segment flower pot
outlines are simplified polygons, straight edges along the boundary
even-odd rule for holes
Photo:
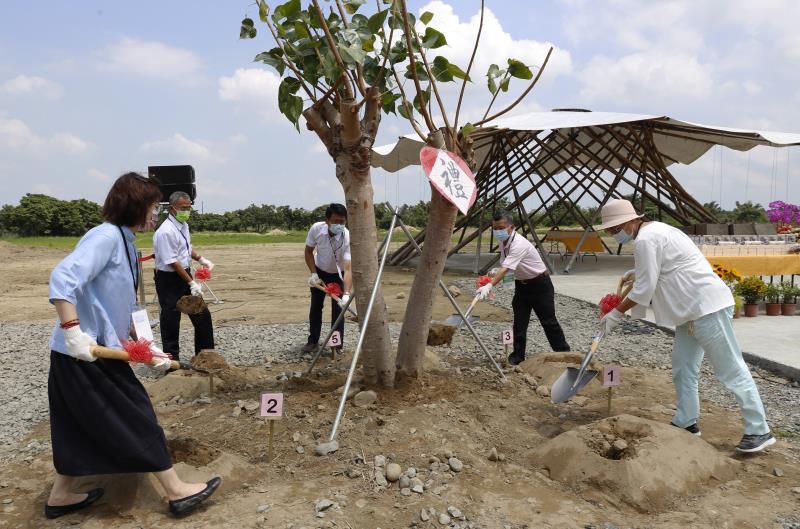
[[[766,303],[766,316],[779,316],[781,313],[781,303]]]
[[[745,304],[744,307],[744,311],[745,317],[755,317],[758,315],[759,309],[759,305],[757,304]]]
[[[795,314],[796,308],[796,303],[783,303],[781,306],[781,314],[785,316],[792,316]]]

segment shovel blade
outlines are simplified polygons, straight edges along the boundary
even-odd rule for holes
[[[578,378],[580,370],[576,368],[568,367],[554,383],[551,389],[551,402],[555,404],[561,403],[566,401],[576,394],[592,380],[599,372],[592,370],[586,370],[582,376]]]
[[[445,324],[452,326],[459,326],[464,322],[461,316],[457,314],[453,314],[446,319]],[[468,319],[471,324],[476,322],[480,320],[480,316],[468,316]]]

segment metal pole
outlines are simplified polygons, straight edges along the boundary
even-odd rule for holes
[[[465,323],[482,350],[498,372],[503,380],[506,381],[506,376],[491,354],[486,348],[483,342],[477,334],[474,328],[468,318],[462,311],[442,280],[440,278],[439,283],[440,288],[458,313],[464,323]],[[417,252],[421,254],[421,249],[415,239],[413,238],[402,220],[398,218],[401,228],[409,239]]]
[[[388,254],[389,246],[388,242],[384,246],[378,272],[362,324],[358,340],[346,381],[329,440],[334,441],[344,409],[350,387],[366,333],[377,294]],[[398,208],[396,208],[389,229],[389,237],[393,231],[398,215]]]
[[[350,298],[342,309],[339,315],[332,326],[326,338],[319,346],[311,363],[306,371],[306,375],[311,373],[316,363],[319,359],[323,351],[331,337],[343,319],[350,305],[354,301],[354,296],[351,296]],[[342,337],[343,342],[344,337]]]

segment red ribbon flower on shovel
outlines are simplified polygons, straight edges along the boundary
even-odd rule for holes
[[[201,282],[204,282],[211,279],[211,270],[204,267],[199,267],[195,272],[195,279]]]
[[[131,362],[150,364],[156,356],[160,358],[161,354],[155,355],[151,348],[151,342],[143,338],[136,341],[128,340],[123,342],[123,348],[129,355]],[[172,356],[166,354],[167,358]]]
[[[343,291],[338,283],[328,283],[325,287],[326,293],[332,297],[341,298]]]
[[[621,303],[622,299],[621,295],[615,294],[607,294],[599,301],[600,313],[601,318],[616,308]]]

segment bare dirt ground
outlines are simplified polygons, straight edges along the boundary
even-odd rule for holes
[[[48,422],[37,424],[19,446],[44,446],[0,465],[0,527],[19,528],[218,528],[222,527],[391,529],[411,527],[552,528],[789,528],[800,522],[800,444],[795,436],[784,438],[766,453],[751,457],[737,456],[732,449],[742,433],[738,412],[702,399],[702,439],[668,426],[674,398],[669,371],[633,366],[623,367],[624,385],[615,391],[611,418],[607,418],[606,391],[596,380],[568,404],[552,405],[547,394],[554,378],[579,355],[539,354],[509,373],[504,385],[481,359],[446,354],[447,348],[430,349],[424,377],[378,393],[377,402],[361,408],[348,403],[339,434],[340,450],[324,458],[313,455],[315,445],[328,436],[338,401],[337,389],[344,383],[349,352],[335,361],[325,358],[312,376],[291,376],[306,367],[306,363],[276,363],[267,359],[222,371],[213,397],[208,397],[208,378],[179,372],[146,383],[181,475],[192,478],[224,477],[223,487],[206,506],[186,519],[170,518],[160,491],[150,476],[104,476],[82,480],[81,491],[102,483],[108,495],[94,508],[51,522],[40,515],[52,478]],[[251,323],[296,323],[306,320],[308,297],[300,244],[200,249],[217,264],[212,286],[226,301],[216,318],[247,317]],[[52,319],[46,288],[49,270],[65,252],[47,249],[22,248],[0,243],[0,322]],[[284,418],[275,424],[275,460],[267,462],[268,424],[258,416],[256,400],[268,391],[285,393]],[[395,297],[409,288],[413,273],[390,270],[384,293],[394,321],[402,318],[405,300]],[[404,491],[397,482],[383,486],[380,469],[397,462],[410,486]],[[487,321],[509,321],[507,310],[482,303],[475,312]],[[441,295],[436,304],[437,320],[452,312]]]

